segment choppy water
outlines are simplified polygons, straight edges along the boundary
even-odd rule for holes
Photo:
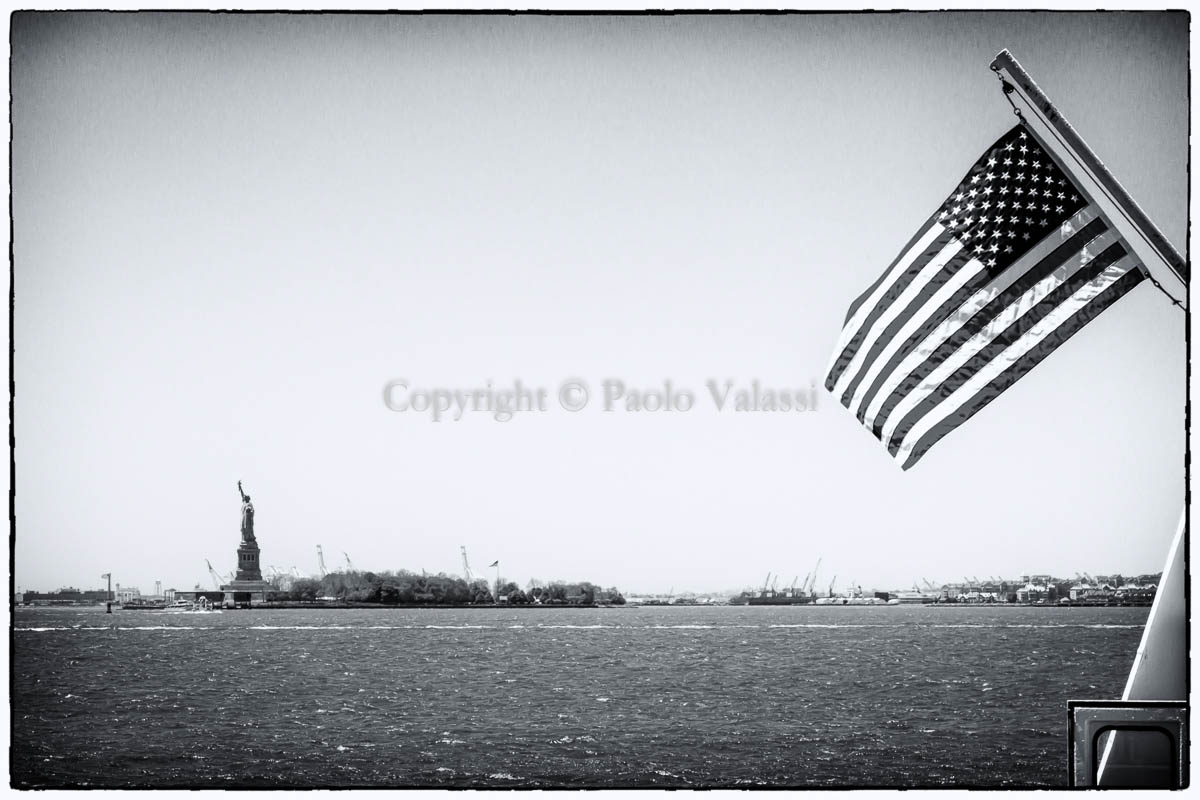
[[[1067,774],[1066,700],[1119,697],[1147,615],[1147,609],[646,607],[638,609],[291,610],[192,615],[95,610],[18,609],[14,630],[12,778],[16,786],[793,786],[1066,785]]]

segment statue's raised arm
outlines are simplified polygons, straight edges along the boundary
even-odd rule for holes
[[[239,479],[238,486],[242,501],[241,528],[243,543],[254,543],[254,508],[251,502],[251,497],[245,493]]]

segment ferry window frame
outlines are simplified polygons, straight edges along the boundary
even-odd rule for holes
[[[1102,735],[1109,732],[1158,732],[1165,735],[1170,746],[1170,752],[1174,757],[1179,751],[1177,738],[1171,730],[1160,725],[1146,723],[1126,724],[1114,722],[1102,726],[1092,734],[1089,748],[1091,756],[1091,788],[1174,788],[1178,786],[1180,775],[1180,766],[1177,758],[1172,757],[1169,762],[1171,773],[1170,781],[1167,787],[1154,786],[1142,787],[1124,787],[1120,786],[1102,787],[1099,780],[1099,774],[1102,758],[1099,754],[1099,740]]]
[[[1130,729],[1138,725],[1158,728],[1164,726],[1177,726],[1177,735],[1169,734],[1174,745],[1173,752],[1178,754],[1177,761],[1173,765],[1176,788],[1184,786],[1183,780],[1190,783],[1187,745],[1191,738],[1189,727],[1190,705],[1186,700],[1133,701],[1129,700],[1067,700],[1068,742],[1068,786],[1072,788],[1096,788],[1094,771],[1098,768],[1098,763],[1092,766],[1091,786],[1080,786],[1077,768],[1077,728],[1082,732],[1089,721],[1099,722],[1106,729]],[[1147,713],[1160,712],[1160,718],[1096,720],[1078,719],[1079,714],[1089,710],[1122,713]],[[1090,744],[1095,745],[1094,739]]]

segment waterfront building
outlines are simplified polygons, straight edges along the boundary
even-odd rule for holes
[[[140,599],[142,595],[139,588],[135,587],[121,587],[119,584],[114,592],[114,598],[117,602],[126,603],[136,599]]]
[[[1017,601],[1021,603],[1028,603],[1051,602],[1050,587],[1043,583],[1035,583],[1032,581],[1017,589]]]
[[[1117,590],[1114,598],[1119,605],[1131,605],[1148,606],[1152,604],[1157,591],[1157,585],[1152,583],[1147,585],[1126,585]]]
[[[96,590],[82,590],[72,587],[66,587],[53,592],[45,592],[27,591],[18,596],[18,602],[28,605],[94,605],[104,602],[107,597],[107,591],[102,589]]]

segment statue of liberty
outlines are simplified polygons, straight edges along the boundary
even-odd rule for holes
[[[241,482],[239,479],[238,487],[242,500],[241,532],[243,544],[252,544],[256,543],[254,532],[254,508],[251,502],[251,497],[243,492]]]

